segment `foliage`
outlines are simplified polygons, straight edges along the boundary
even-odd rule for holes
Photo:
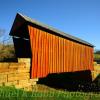
[[[14,47],[12,44],[5,44],[7,45],[0,44],[0,61],[12,61],[10,60],[14,61],[16,59]]]
[[[94,61],[97,61],[95,62],[100,63],[100,50],[95,50],[94,55]]]
[[[100,63],[100,54],[94,54],[94,61],[98,63]]]
[[[97,50],[93,53],[97,54],[100,54],[100,50]]]
[[[100,54],[94,54],[94,59],[96,60],[100,60]]]

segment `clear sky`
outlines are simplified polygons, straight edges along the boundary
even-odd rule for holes
[[[94,48],[99,49],[100,49],[100,0],[0,0],[0,28],[6,30],[5,34],[6,38],[5,36],[6,39],[9,33],[13,22],[15,17],[16,13],[19,12],[32,18],[43,23],[54,27],[62,31],[70,34],[74,36],[78,37],[91,43],[97,47]]]

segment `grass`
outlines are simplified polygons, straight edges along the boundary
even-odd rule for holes
[[[0,87],[0,100],[28,100],[26,99],[31,100],[100,100],[100,94],[91,93],[77,92],[70,92],[62,90],[58,90],[54,89],[44,86],[40,85],[41,86],[36,86],[38,87],[32,90],[34,91],[25,91],[21,89],[17,89],[13,87],[4,87],[6,86]]]

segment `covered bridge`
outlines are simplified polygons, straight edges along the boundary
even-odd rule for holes
[[[73,72],[80,71],[91,70],[89,71],[93,70],[93,45],[85,41],[70,35],[60,31],[36,21],[29,18],[21,14],[17,14],[10,32],[10,34],[13,38],[16,55],[17,57],[26,58],[31,58],[31,78],[39,78],[46,77],[48,74],[53,73]]]

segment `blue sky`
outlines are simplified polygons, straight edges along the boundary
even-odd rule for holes
[[[70,34],[74,36],[78,37],[91,43],[94,44],[96,49],[100,49],[100,0],[0,0],[0,28],[6,30],[5,34],[5,38],[8,38],[8,35],[13,22],[15,17],[16,13],[19,12],[32,18],[43,23],[54,27],[62,31]]]

